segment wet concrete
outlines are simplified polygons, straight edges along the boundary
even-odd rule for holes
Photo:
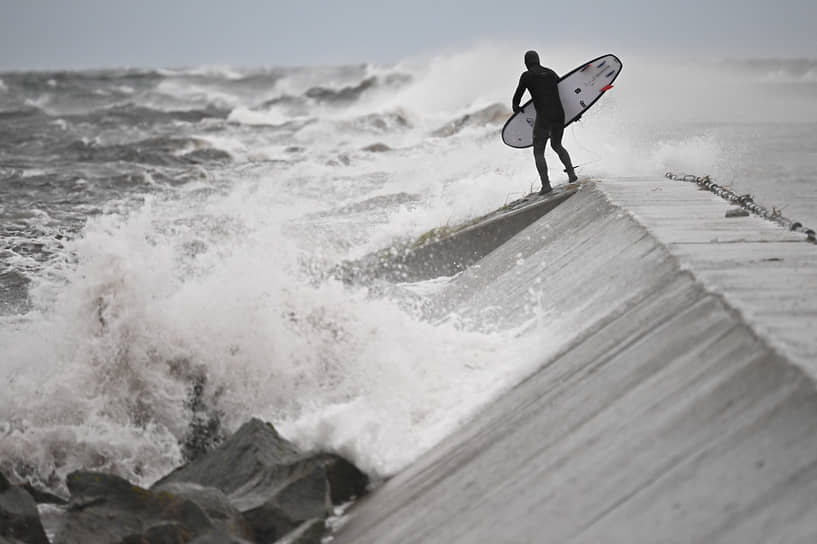
[[[479,313],[490,307],[498,326],[514,326],[532,317],[531,296],[545,310],[540,325],[561,345],[555,357],[543,357],[540,369],[474,417],[470,422],[353,508],[333,543],[388,542],[817,542],[817,395],[812,374],[817,348],[817,258],[817,247],[759,217],[725,218],[728,203],[691,185],[660,179],[607,180],[583,190],[511,238],[456,278],[440,298],[440,312]]]

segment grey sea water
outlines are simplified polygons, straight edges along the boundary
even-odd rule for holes
[[[531,153],[504,147],[498,135],[520,70],[518,51],[493,47],[390,65],[251,69],[219,68],[0,73],[0,379],[7,393],[0,401],[0,469],[58,488],[66,472],[81,467],[112,471],[148,483],[180,462],[194,417],[216,417],[227,432],[253,414],[275,421],[296,443],[343,451],[373,475],[388,476],[410,463],[502,390],[523,378],[555,346],[545,327],[500,328],[487,318],[429,320],[414,306],[419,292],[433,301],[434,282],[392,289],[380,285],[346,286],[328,274],[336,264],[417,237],[432,228],[479,216],[537,187]],[[667,171],[713,176],[721,183],[813,228],[817,225],[817,60],[660,61],[620,54],[624,67],[614,89],[565,134],[565,143],[584,177],[662,176]],[[587,59],[571,51],[542,60],[564,73]],[[194,385],[205,383],[204,393],[196,415],[188,398]],[[555,156],[548,150],[552,180],[563,183]],[[546,296],[531,300],[547,315]]]

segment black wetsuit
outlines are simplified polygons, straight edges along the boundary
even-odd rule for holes
[[[533,148],[536,166],[544,189],[550,188],[547,167],[544,154],[548,136],[551,140],[551,147],[558,155],[566,170],[573,176],[573,170],[570,157],[561,142],[564,131],[565,115],[557,88],[559,77],[554,71],[539,65],[535,65],[528,68],[521,76],[512,103],[514,111],[517,111],[524,91],[528,90],[532,98],[537,114],[533,129]]]

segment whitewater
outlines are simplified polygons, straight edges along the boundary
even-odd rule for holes
[[[112,472],[146,486],[184,461],[191,437],[204,424],[223,436],[254,415],[274,423],[283,435],[303,448],[338,451],[375,478],[389,478],[404,469],[566,346],[565,326],[578,318],[552,313],[548,294],[532,283],[508,286],[508,295],[526,299],[517,319],[498,319],[489,306],[439,312],[437,295],[453,280],[446,277],[398,285],[374,279],[362,284],[347,284],[334,273],[339,264],[417,239],[435,227],[465,223],[539,187],[531,154],[503,146],[499,136],[522,65],[522,49],[493,44],[385,65],[247,68],[225,67],[0,74],[0,375],[0,470],[60,491],[66,474],[78,468]],[[581,178],[659,176],[668,171],[712,176],[724,185],[809,226],[817,226],[817,59],[670,59],[613,51],[624,63],[615,87],[564,136]],[[606,51],[540,51],[543,63],[562,74]],[[548,150],[552,182],[564,183],[556,157]]]

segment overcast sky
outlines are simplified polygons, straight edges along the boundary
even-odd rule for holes
[[[510,41],[538,48],[575,45],[613,52],[665,52],[722,57],[817,57],[817,0],[586,0],[540,1],[458,0],[322,0],[0,0],[0,70],[129,66],[142,67],[209,65],[259,66],[386,62],[489,41]]]

